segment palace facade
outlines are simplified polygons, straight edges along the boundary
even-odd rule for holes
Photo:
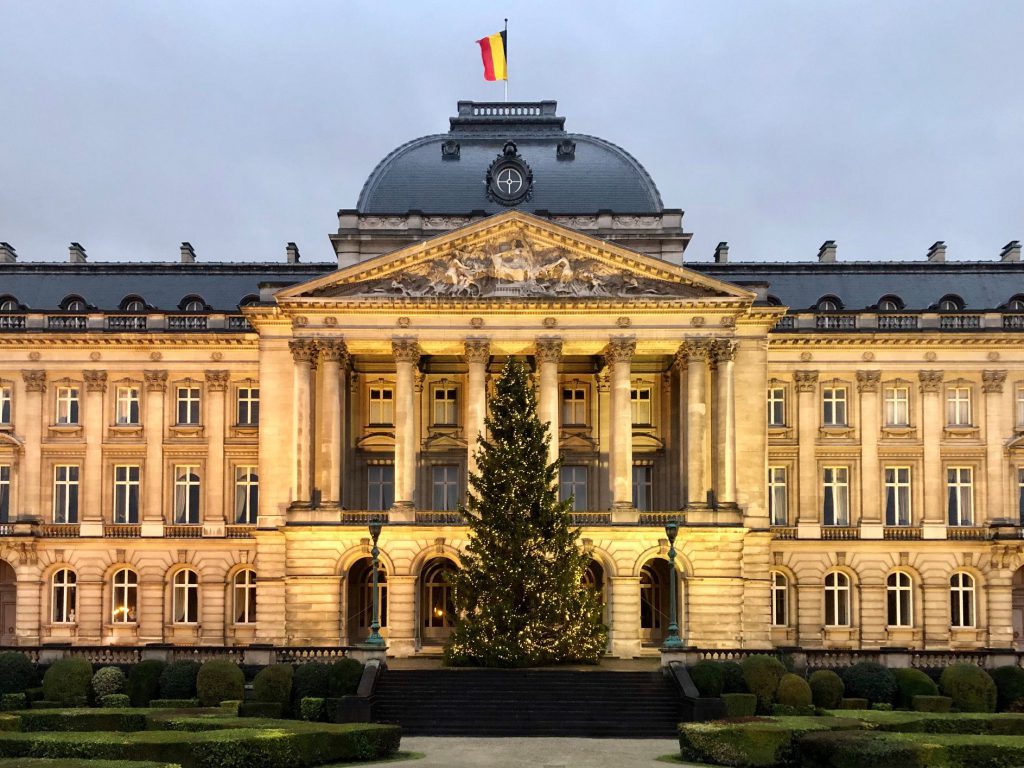
[[[664,524],[678,520],[679,612],[684,643],[704,648],[1004,648],[1024,646],[1024,588],[1021,526],[1024,497],[1024,273],[1016,241],[988,261],[948,262],[941,242],[918,261],[845,263],[830,240],[813,261],[733,264],[723,242],[709,261],[690,260],[682,210],[665,208],[649,173],[624,150],[600,138],[567,132],[553,102],[494,104],[462,102],[448,132],[411,141],[387,156],[369,176],[356,209],[339,211],[331,263],[304,264],[291,243],[282,263],[202,263],[186,242],[175,264],[92,263],[76,243],[66,264],[18,262],[13,246],[0,246],[0,644],[339,646],[365,640],[370,624],[370,519],[381,516],[382,631],[394,656],[438,653],[454,620],[445,573],[458,567],[467,534],[459,513],[493,377],[510,356],[527,360],[534,369],[541,416],[554,430],[551,459],[561,458],[560,492],[573,500],[581,547],[593,557],[587,579],[604,597],[611,655],[627,658],[655,652],[668,626],[669,569]]]

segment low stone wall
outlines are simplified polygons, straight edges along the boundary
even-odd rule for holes
[[[974,664],[987,669],[1010,665],[1024,666],[1024,653],[1011,649],[986,649],[963,651],[927,651],[903,648],[886,648],[874,650],[854,650],[779,648],[763,650],[747,649],[712,649],[685,648],[681,649],[662,649],[661,658],[663,667],[675,660],[689,667],[701,660],[740,662],[748,656],[763,654],[785,657],[796,671],[843,668],[861,662],[875,662],[890,668],[902,668],[939,669],[958,664]]]

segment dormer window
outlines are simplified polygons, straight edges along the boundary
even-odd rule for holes
[[[5,296],[0,298],[0,312],[16,312],[20,310],[20,303],[13,297]]]
[[[827,296],[820,298],[816,305],[816,310],[819,312],[833,312],[838,310],[841,308],[841,304],[837,298],[833,296]]]
[[[1010,299],[1005,306],[1006,310],[1013,312],[1024,312],[1024,296],[1018,295]]]
[[[146,304],[142,299],[136,296],[130,296],[123,299],[119,308],[123,311],[133,313],[142,313],[146,311]]]
[[[893,312],[901,310],[904,306],[902,300],[895,296],[890,295],[880,299],[877,306],[878,311],[883,312]]]
[[[953,295],[948,295],[943,297],[938,304],[939,311],[954,312],[961,311],[964,307],[964,302],[960,297]]]
[[[68,296],[63,301],[60,306],[61,309],[68,312],[85,312],[87,308],[86,302],[81,297],[75,296]]]
[[[192,313],[199,313],[205,311],[206,307],[206,304],[201,297],[195,296],[188,296],[183,299],[179,305],[179,307],[182,311]]]

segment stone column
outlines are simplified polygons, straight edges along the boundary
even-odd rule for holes
[[[205,414],[207,441],[207,458],[205,476],[205,494],[203,516],[204,535],[224,536],[226,519],[225,508],[225,495],[234,502],[233,477],[226,484],[224,454],[226,408],[225,407],[226,393],[229,381],[229,372],[225,370],[205,371],[207,402]]]
[[[633,509],[632,486],[632,437],[630,364],[636,348],[636,340],[631,337],[612,338],[605,352],[606,363],[610,371],[611,393],[610,421],[611,425],[610,474],[613,512],[620,511],[630,516]]]
[[[477,471],[476,454],[480,437],[485,435],[486,397],[486,382],[487,366],[490,356],[489,340],[485,339],[467,339],[464,343],[464,355],[468,368],[466,395],[465,424],[465,435],[467,443],[467,474],[471,475]]]
[[[985,403],[985,435],[986,451],[987,507],[984,516],[978,515],[976,522],[980,524],[987,521],[1008,517],[1005,513],[1004,504],[1006,489],[1006,463],[1003,458],[1003,441],[1010,435],[1004,435],[1001,428],[1002,396],[1007,370],[984,370],[982,387]]]
[[[388,573],[387,595],[388,603],[388,630],[387,641],[389,652],[399,657],[414,655],[417,643],[416,590],[416,577],[412,575],[395,576]]]
[[[394,338],[392,344],[396,368],[395,405],[395,507],[408,512],[415,508],[416,494],[417,454],[416,447],[416,423],[418,416],[415,405],[415,374],[420,355],[420,350],[417,341],[411,338]]]
[[[718,450],[718,467],[715,487],[719,503],[726,505],[735,505],[737,500],[736,495],[736,446],[734,365],[736,350],[736,342],[731,340],[719,340],[713,343],[711,352],[715,365],[715,385],[717,390],[716,435]]]
[[[640,623],[640,579],[636,576],[612,576],[608,581],[609,644],[612,655],[621,658],[635,658],[641,655]]]
[[[163,473],[164,396],[166,390],[168,374],[167,370],[147,370],[143,372],[146,395],[144,428],[146,444],[146,462],[143,479],[143,500],[141,522],[141,535],[159,537],[163,535],[164,510],[163,505]]]
[[[324,461],[327,484],[323,505],[340,505],[342,489],[341,479],[342,471],[344,408],[343,396],[347,390],[344,379],[349,357],[346,345],[340,340],[334,340],[319,343],[322,354],[323,382],[323,405],[324,435],[327,443]]]
[[[102,488],[103,482],[102,444],[103,440],[103,410],[104,396],[107,386],[107,372],[100,370],[83,370],[83,379],[85,384],[84,421],[84,434],[86,449],[82,479],[83,483],[82,504],[80,510],[80,536],[102,536],[103,530]]]
[[[942,370],[920,370],[919,375],[922,409],[923,475],[921,479],[924,491],[923,527],[922,536],[926,539],[945,539],[946,519],[945,515],[944,492],[946,484],[940,454],[940,441],[942,437],[944,421],[941,397],[943,374]]]
[[[542,337],[537,339],[535,352],[538,369],[539,386],[538,390],[538,414],[540,421],[548,423],[551,440],[549,446],[548,464],[552,463],[558,459],[560,454],[559,438],[560,432],[558,371],[562,350],[562,339],[557,337]]]
[[[708,432],[707,366],[710,348],[707,340],[694,340],[682,343],[679,352],[680,358],[686,361],[687,401],[686,448],[687,476],[687,506],[694,508],[706,507],[707,501],[707,457]]]
[[[295,496],[292,503],[308,507],[311,503],[313,470],[312,463],[312,444],[314,429],[312,402],[313,387],[312,380],[315,371],[317,348],[316,342],[309,340],[291,340],[289,346],[294,360],[293,375],[293,430],[295,449]]]
[[[857,372],[857,386],[860,398],[861,485],[861,537],[867,539],[879,539],[883,537],[883,510],[880,490],[881,470],[877,449],[880,430],[880,418],[878,397],[881,373],[877,369]]]
[[[816,446],[818,431],[818,404],[817,395],[818,371],[794,371],[794,381],[797,394],[798,446],[798,492],[796,496],[798,503],[796,519],[800,538],[819,538],[821,521],[819,517],[816,500],[817,479]]]
[[[17,416],[18,424],[25,437],[25,456],[19,479],[22,502],[19,511],[19,519],[44,519],[44,514],[41,508],[41,464],[43,396],[46,390],[46,372],[42,370],[23,370],[22,375],[25,387],[26,401]]]

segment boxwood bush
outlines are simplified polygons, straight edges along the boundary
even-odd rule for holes
[[[292,691],[293,700],[299,702],[304,698],[310,697],[315,698],[325,698],[330,695],[330,666],[320,662],[309,662],[296,667],[293,674]]]
[[[1024,669],[1014,665],[995,668],[990,674],[997,688],[997,707],[999,711],[1024,711]]]
[[[147,726],[147,714],[143,711],[130,709],[91,709],[51,710],[41,711],[31,710],[20,714],[22,732],[132,732],[145,730]]]
[[[198,698],[185,698],[183,699],[152,699],[149,704],[149,708],[166,709],[183,709],[198,708],[200,705]]]
[[[279,702],[243,701],[238,708],[238,716],[244,718],[279,718],[283,716],[283,705]]]
[[[195,697],[198,674],[201,667],[200,662],[188,660],[174,661],[166,666],[160,676],[160,699],[182,699]]]
[[[321,697],[303,697],[300,702],[299,712],[301,719],[305,721],[318,722],[324,719],[325,715],[325,700]]]
[[[97,670],[92,679],[93,701],[100,702],[105,696],[123,693],[127,683],[127,679],[123,672],[118,667],[108,666]]]
[[[845,691],[845,687],[841,677],[832,670],[817,670],[810,675],[808,682],[811,689],[813,705],[826,709],[835,709],[839,707]]]
[[[159,697],[160,678],[166,666],[164,662],[157,660],[143,660],[131,668],[129,672],[126,691],[130,698],[132,706],[139,707],[148,706],[151,700]]]
[[[35,667],[23,653],[12,651],[0,653],[0,694],[15,693],[21,693],[38,684],[38,677]]]
[[[28,705],[27,696],[23,693],[5,693],[0,696],[0,711],[9,711],[25,709]]]
[[[780,680],[776,693],[776,700],[778,704],[788,707],[797,708],[811,708],[813,704],[811,688],[806,680],[798,675],[791,673],[786,673]]]
[[[997,693],[996,686],[991,676],[979,667],[972,664],[962,664],[946,667],[940,678],[940,686],[943,694],[951,698],[953,708],[962,712],[994,712],[997,704]]]
[[[358,660],[345,657],[331,664],[329,680],[329,696],[334,697],[356,694],[362,674],[363,666]]]
[[[680,751],[682,760],[726,766],[789,766],[799,762],[796,750],[798,738],[807,733],[835,728],[863,728],[863,724],[853,719],[822,717],[788,717],[775,720],[758,720],[742,723],[734,723],[726,721],[681,724],[679,728]]]
[[[804,765],[826,768],[891,768],[898,766],[909,768],[1008,768],[1024,764],[1024,739],[1016,737],[997,737],[980,735],[934,734],[925,739],[916,734],[894,733],[868,733],[852,732],[807,734],[800,739],[799,750]]]
[[[92,676],[92,665],[84,659],[75,657],[67,657],[55,661],[47,670],[43,679],[43,689],[46,700],[57,701],[66,706],[83,706],[87,704]]]
[[[911,709],[914,696],[935,696],[939,693],[937,684],[926,674],[920,670],[912,668],[901,668],[892,670],[897,684],[896,705],[904,709]]]
[[[842,670],[841,674],[845,687],[846,696],[853,698],[865,698],[871,703],[890,703],[894,701],[897,689],[896,679],[891,669],[874,662],[860,662]]]
[[[710,697],[715,698],[720,696],[724,689],[725,675],[721,665],[713,661],[703,660],[690,667],[688,671],[693,682],[702,697]]]
[[[258,673],[253,683],[253,698],[259,702],[275,702],[280,704],[282,708],[286,710],[291,702],[293,679],[293,667],[289,664],[274,664],[265,668]]]
[[[749,693],[744,680],[742,668],[739,663],[732,661],[719,662],[719,664],[723,672],[724,680],[723,692],[728,693]]]
[[[741,718],[752,717],[756,714],[757,704],[757,698],[754,694],[744,693],[723,693],[721,697],[725,704],[726,717],[731,718]]]
[[[110,694],[103,696],[98,703],[101,708],[114,708],[121,709],[131,707],[130,698],[125,694]]]
[[[145,761],[107,760],[91,760],[74,758],[58,759],[34,758],[18,758],[12,759],[0,758],[0,768],[181,768],[180,764]]]
[[[205,707],[215,707],[225,700],[239,700],[243,698],[245,681],[244,674],[237,664],[229,660],[208,660],[199,669],[196,681],[196,691],[201,705]]]
[[[936,695],[918,695],[913,697],[911,705],[911,709],[916,712],[935,713],[947,713],[951,711],[952,701],[951,697]]]
[[[781,662],[773,656],[758,654],[747,657],[741,664],[745,683],[749,692],[755,694],[758,700],[758,711],[767,714],[771,712],[771,708],[775,701],[775,695],[780,681],[787,671]]]

